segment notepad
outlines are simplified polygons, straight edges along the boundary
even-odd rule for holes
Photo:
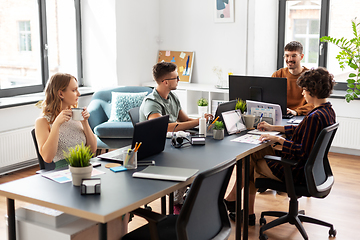
[[[141,171],[133,173],[132,177],[143,178],[158,179],[162,180],[179,181],[185,181],[187,180],[198,172],[200,170],[194,169],[180,168],[174,167],[152,166],[148,166],[148,167]]]
[[[111,167],[110,170],[114,172],[118,172],[125,171],[128,169],[123,166],[118,166],[116,167]]]

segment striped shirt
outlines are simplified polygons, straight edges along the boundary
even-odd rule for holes
[[[305,180],[304,167],[312,149],[318,136],[322,129],[335,123],[336,117],[331,104],[327,102],[315,108],[305,116],[298,126],[291,125],[285,126],[285,131],[286,139],[283,145],[280,156],[284,158],[297,160],[298,164],[292,168],[294,181],[295,184],[306,184]],[[266,160],[269,167],[275,176],[283,181],[285,180],[283,167],[280,163],[269,160]]]

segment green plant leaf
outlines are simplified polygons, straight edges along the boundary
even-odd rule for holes
[[[347,89],[346,92],[349,93],[353,93],[353,90],[351,89]]]
[[[354,91],[356,95],[359,95],[360,95],[360,91],[357,89],[354,90]],[[357,97],[358,96],[356,96],[356,97]]]
[[[355,83],[355,80],[353,79],[347,79],[347,83],[351,84]]]
[[[356,77],[356,74],[352,73],[350,73],[349,76],[350,78],[355,77]]]
[[[356,86],[353,84],[347,84],[347,87],[350,88],[354,88]]]

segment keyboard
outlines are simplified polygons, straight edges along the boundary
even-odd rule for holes
[[[282,118],[285,119],[290,119],[294,117],[294,115],[290,114],[286,114],[282,115]]]

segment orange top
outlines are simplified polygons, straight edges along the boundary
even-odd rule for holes
[[[309,70],[305,67],[303,67],[303,71],[299,74],[298,75],[294,75],[290,73],[287,67],[286,68],[282,68],[277,71],[273,73],[272,77],[276,77],[287,78],[287,108],[289,108],[296,111],[298,115],[305,115],[314,108],[314,104],[308,104],[305,99],[302,95],[302,90],[296,83],[297,79],[298,79],[302,72]]]

